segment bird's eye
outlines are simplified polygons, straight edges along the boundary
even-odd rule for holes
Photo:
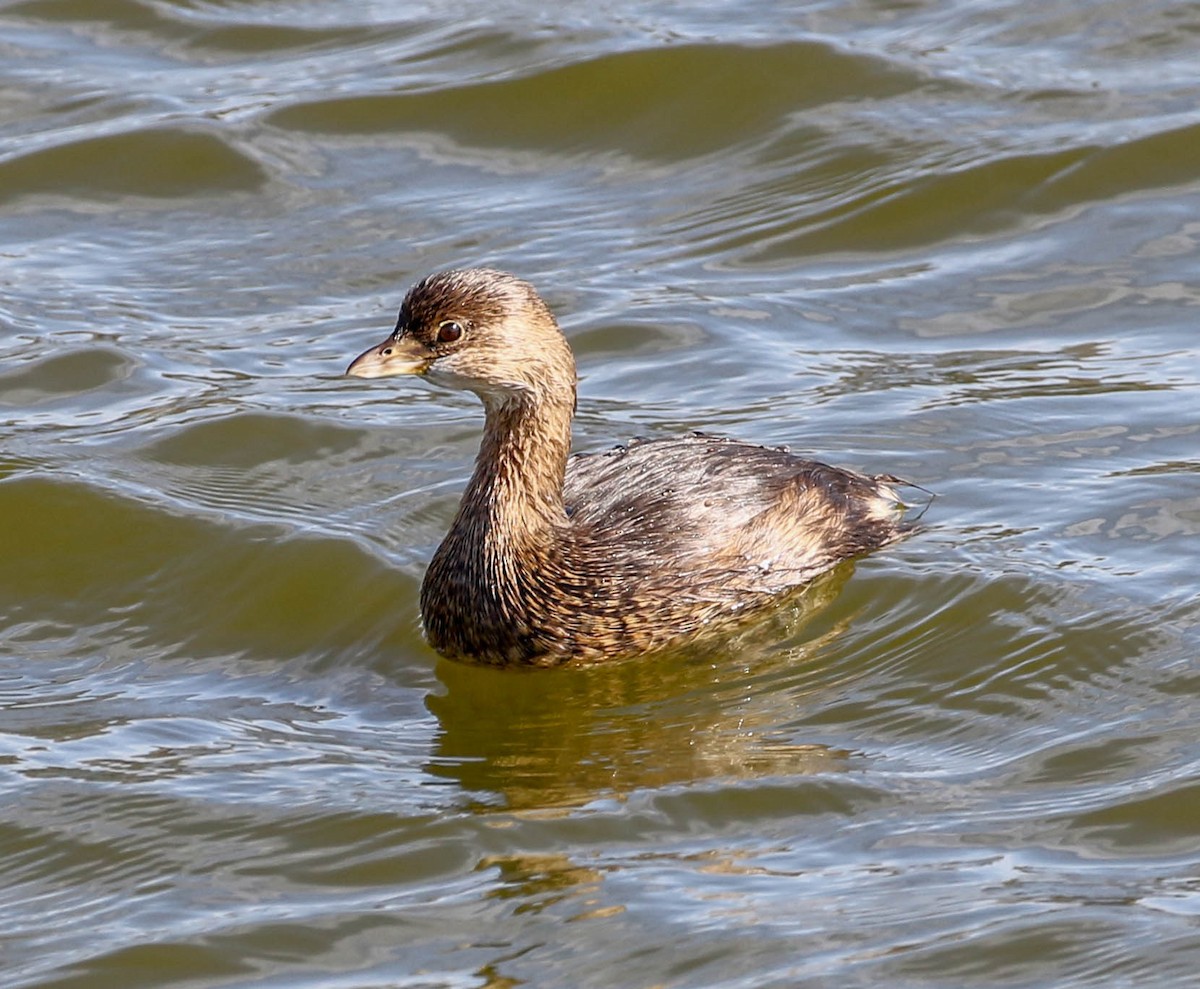
[[[442,343],[451,343],[457,341],[463,336],[464,330],[463,326],[459,322],[452,320],[447,320],[440,323],[437,332],[437,340]]]

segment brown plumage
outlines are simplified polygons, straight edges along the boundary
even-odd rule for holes
[[[393,334],[351,362],[347,374],[363,377],[418,373],[443,386],[474,391],[485,405],[486,423],[476,466],[449,532],[433,557],[420,590],[424,628],[431,645],[448,658],[497,665],[553,666],[572,660],[587,662],[652,650],[696,635],[741,613],[763,607],[842,561],[892,542],[906,531],[893,476],[868,476],[793,456],[785,451],[701,434],[662,440],[641,440],[603,454],[569,455],[577,383],[573,355],[551,312],[530,285],[501,271],[470,269],[432,274],[407,293]]]

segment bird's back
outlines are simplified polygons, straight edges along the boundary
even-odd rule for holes
[[[795,456],[786,450],[694,433],[680,438],[638,441],[602,454],[576,455],[569,462],[563,498],[573,526],[619,553],[621,547],[640,547],[649,565],[665,572],[676,565],[681,586],[702,572],[714,586],[724,585],[730,593],[775,593],[809,581],[838,562],[870,551],[897,539],[904,532],[903,505],[892,486],[897,479],[869,476]]]

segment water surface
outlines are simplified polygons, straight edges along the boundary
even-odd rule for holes
[[[0,6],[0,853],[5,986],[30,987],[956,986],[1187,986],[1200,966],[1200,746],[1196,741],[1200,424],[1196,262],[1200,220],[1200,6],[1165,2],[707,4],[420,6],[340,0],[25,0]],[[419,637],[416,590],[469,472],[482,420],[474,399],[406,381],[346,381],[345,362],[388,330],[406,286],[437,267],[483,263],[514,270],[541,288],[576,349],[582,376],[577,448],[706,428],[911,478],[939,493],[920,536],[837,572],[785,612],[715,645],[644,662],[522,676],[439,662]]]

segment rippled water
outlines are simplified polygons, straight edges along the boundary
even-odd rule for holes
[[[1200,4],[1098,0],[702,4],[418,5],[340,0],[27,0],[0,5],[0,956],[5,987],[1186,986],[1200,966],[1200,743],[1196,742],[1199,491]],[[437,267],[482,262],[534,280],[560,315],[581,362],[580,449],[701,426],[912,478],[939,492],[923,534],[823,581],[798,607],[711,649],[593,669],[512,675],[440,663],[417,634],[416,588],[471,464],[482,420],[473,399],[408,382],[343,380],[344,363],[389,328],[404,288]]]

